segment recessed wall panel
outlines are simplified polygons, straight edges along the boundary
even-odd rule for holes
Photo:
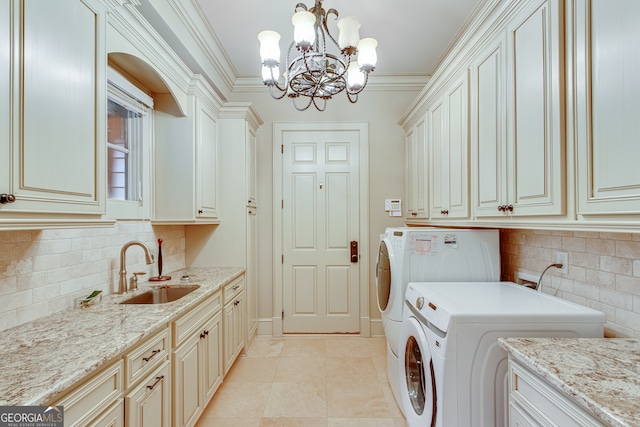
[[[317,312],[316,304],[317,270],[314,266],[293,266],[293,314],[316,314]]]
[[[315,234],[317,218],[317,210],[315,194],[316,183],[317,179],[315,174],[310,173],[308,174],[294,174],[292,178],[293,192],[294,197],[293,200],[293,222],[291,225],[293,228],[293,250],[316,248],[316,243]]]
[[[327,248],[344,248],[348,246],[349,238],[348,222],[349,206],[349,175],[345,174],[326,174],[327,187],[326,198],[326,224]]]
[[[350,284],[349,277],[349,270],[348,266],[327,266],[327,315],[344,315],[349,313],[350,300],[349,297]]]

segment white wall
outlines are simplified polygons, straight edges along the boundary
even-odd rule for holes
[[[264,319],[272,319],[273,259],[272,249],[273,234],[281,231],[273,228],[273,122],[365,122],[369,124],[369,166],[370,210],[369,224],[370,308],[371,317],[379,318],[375,289],[375,263],[380,235],[387,226],[403,226],[403,218],[391,218],[384,211],[384,198],[404,198],[404,132],[397,122],[417,95],[419,91],[385,91],[378,88],[366,88],[356,104],[350,104],[343,93],[329,101],[325,113],[309,109],[303,112],[295,110],[290,99],[274,100],[270,96],[266,86],[254,92],[234,92],[232,101],[247,101],[252,103],[264,121],[264,125],[259,129],[257,145],[257,164],[258,186],[257,193],[258,215],[258,276],[259,300],[258,317]],[[381,332],[381,328],[374,328],[371,333]]]

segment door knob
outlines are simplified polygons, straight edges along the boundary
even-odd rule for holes
[[[358,242],[356,241],[351,241],[350,245],[351,253],[351,263],[357,263],[358,261]]]

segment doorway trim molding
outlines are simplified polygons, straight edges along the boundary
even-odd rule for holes
[[[369,273],[369,165],[368,157],[369,137],[369,124],[365,122],[273,122],[273,129],[273,207],[273,294],[273,337],[283,337],[283,323],[282,319],[283,305],[283,282],[281,257],[283,244],[282,227],[282,196],[283,171],[281,147],[283,143],[283,133],[290,131],[357,131],[359,135],[359,190],[360,194],[359,219],[359,273],[360,277],[359,290],[359,302],[360,336],[367,337],[371,336]]]

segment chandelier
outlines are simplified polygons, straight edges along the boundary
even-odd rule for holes
[[[338,20],[338,12],[333,8],[325,11],[322,6],[323,0],[315,0],[315,4],[310,10],[302,2],[296,5],[292,21],[294,28],[294,39],[287,52],[284,75],[280,76],[280,35],[274,31],[262,31],[258,36],[262,66],[262,77],[264,84],[268,86],[271,96],[275,99],[281,99],[286,96],[292,99],[295,108],[299,111],[304,111],[312,105],[319,111],[325,111],[327,100],[343,91],[351,103],[357,102],[358,95],[366,86],[369,73],[374,70],[377,59],[376,49],[377,41],[372,38],[359,39],[360,22],[355,17],[344,17],[338,21],[339,36],[337,41],[330,33],[327,23],[328,15],[334,15]],[[302,97],[308,97],[306,104],[299,105],[297,100]]]

